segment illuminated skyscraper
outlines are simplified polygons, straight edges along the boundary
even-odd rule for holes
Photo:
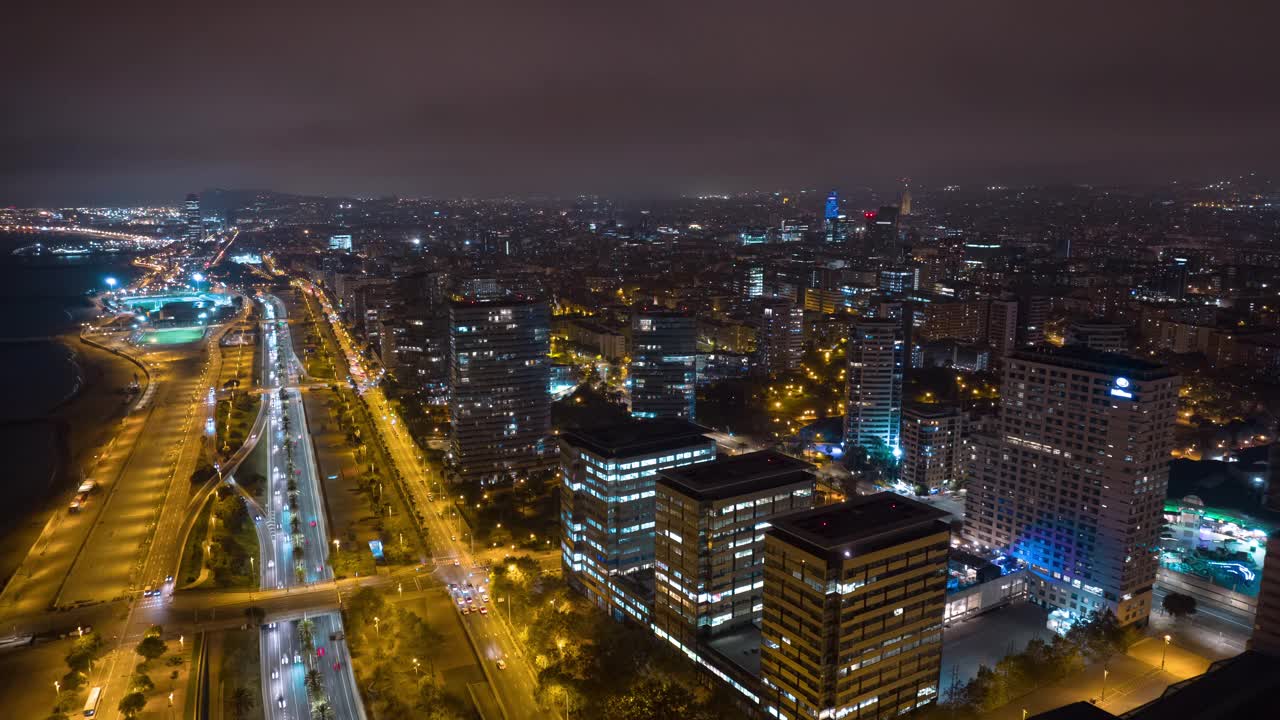
[[[450,303],[450,406],[453,428],[451,458],[464,482],[489,483],[507,479],[520,471],[543,467],[554,457],[554,446],[550,443],[549,338],[549,317],[545,302],[509,297],[482,300],[461,300]]]
[[[716,442],[702,434],[705,430],[680,420],[630,421],[610,427],[573,430],[560,437],[561,465],[564,477],[560,492],[563,573],[571,585],[619,620],[627,616],[642,623],[648,621],[651,589],[641,578],[654,564],[655,479],[658,472],[686,465],[712,462],[716,457]]]
[[[824,218],[828,224],[839,217],[839,201],[837,192],[834,188],[829,194],[826,199],[824,211]]]
[[[760,703],[767,714],[786,720],[893,718],[938,699],[950,534],[943,511],[893,493],[880,493],[776,519],[765,536],[761,658],[762,689]]]
[[[204,237],[203,222],[199,195],[192,193],[186,196],[184,209],[185,239],[189,242],[200,242]]]
[[[902,407],[902,389],[904,366],[904,346],[901,322],[888,319],[861,319],[851,324],[847,349],[848,360],[844,435],[846,452],[855,447],[862,447],[872,452],[887,452],[900,455],[899,439]]]
[[[971,436],[964,532],[972,542],[1013,555],[1029,564],[1031,573],[1029,587],[1033,601],[1054,609],[1050,621],[1061,622],[1109,608],[1123,623],[1145,623],[1150,613],[1177,404],[1179,378],[1165,366],[1077,346],[1059,348],[1045,345],[1014,351],[1006,358],[999,417],[989,433]]]
[[[658,635],[687,652],[698,653],[700,645],[715,636],[759,622],[764,575],[764,532],[778,516],[812,508],[815,483],[810,464],[773,451],[760,451],[662,472],[658,477],[655,510],[655,596],[653,626]]]
[[[695,417],[696,383],[696,319],[690,314],[672,311],[651,309],[634,311],[632,319],[631,356],[629,371],[631,386],[631,415],[640,418],[679,418],[691,420]]]
[[[944,404],[913,404],[904,409],[901,437],[903,455],[900,470],[900,479],[909,486],[927,488],[931,491],[951,486],[960,479],[961,469],[960,457],[964,415],[958,407]]]
[[[757,340],[757,370],[762,373],[775,375],[798,369],[802,360],[804,344],[804,308],[784,300],[776,300],[764,303]]]

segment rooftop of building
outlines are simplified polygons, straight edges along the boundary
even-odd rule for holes
[[[693,314],[688,311],[657,306],[650,306],[648,307],[633,309],[632,317],[680,318],[693,319]]]
[[[927,419],[957,417],[960,413],[960,406],[944,403],[909,403],[904,409],[904,416],[912,416]]]
[[[633,457],[694,445],[713,443],[711,439],[706,437],[707,429],[683,420],[671,419],[659,419],[649,420],[629,419],[623,422],[602,427],[571,430],[561,435],[561,441],[572,446],[582,448],[598,456],[605,458]]]
[[[771,488],[805,481],[814,482],[810,464],[772,450],[765,450],[719,459],[715,461],[666,470],[659,474],[658,482],[698,501],[713,501],[752,493]]]
[[[866,326],[873,327],[887,327],[897,328],[902,326],[901,321],[888,318],[880,318],[860,317],[853,320],[853,326],[858,327]]]
[[[525,295],[511,293],[494,296],[469,296],[456,295],[450,299],[450,305],[459,308],[486,307],[521,306],[537,305],[543,302],[541,299]]]
[[[1073,345],[1058,347],[1047,345],[1038,345],[1013,351],[1008,357],[1013,360],[1051,364],[1083,371],[1126,375],[1134,379],[1152,380],[1175,376],[1174,371],[1164,365],[1120,354],[1094,350],[1085,346]]]
[[[875,551],[912,537],[947,531],[950,527],[943,521],[947,512],[889,491],[871,495],[855,497],[845,502],[787,516],[776,520],[770,533],[817,556],[834,559],[840,556],[849,557]]]
[[[1114,322],[1104,319],[1091,319],[1087,320],[1072,321],[1067,328],[1088,329],[1121,330],[1126,330],[1130,327],[1126,324]]]

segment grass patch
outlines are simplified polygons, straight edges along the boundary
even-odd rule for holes
[[[215,414],[216,446],[225,453],[232,452],[243,444],[256,417],[261,400],[260,396],[245,392],[237,393],[234,400],[227,398],[218,401]]]
[[[245,717],[262,717],[266,715],[261,694],[259,632],[256,624],[252,624],[248,630],[229,630],[224,633],[221,667],[222,707],[226,709],[226,718],[235,717],[237,694],[241,691],[247,691],[251,707]]]
[[[181,585],[185,585],[194,581],[198,577],[204,561],[205,541],[214,506],[210,503],[201,509],[189,536],[183,552],[180,573]]]
[[[255,527],[243,500],[228,488],[223,487],[218,490],[212,513],[216,520],[212,536],[212,549],[208,562],[213,575],[210,585],[214,587],[229,588],[256,587],[258,583],[256,570],[259,550]]]

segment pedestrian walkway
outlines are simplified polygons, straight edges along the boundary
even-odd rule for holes
[[[1106,664],[1094,663],[1060,681],[1031,692],[984,715],[991,720],[1022,720],[1024,709],[1030,717],[1075,702],[1091,702],[1114,715],[1119,715],[1158,698],[1169,685],[1203,673],[1211,661],[1190,650],[1171,643],[1166,648],[1162,636],[1144,638],[1130,648],[1126,654],[1113,657]]]

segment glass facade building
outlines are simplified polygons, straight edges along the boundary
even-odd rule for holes
[[[634,421],[609,427],[567,432],[560,439],[560,453],[563,478],[561,489],[562,567],[570,584],[617,619],[629,618],[645,624],[649,619],[654,559],[654,532],[655,477],[661,471],[716,459],[715,442],[702,434],[706,430],[680,420]]]
[[[508,297],[485,300],[462,300],[450,302],[450,408],[452,419],[451,460],[464,482],[490,483],[506,480],[523,471],[546,467],[554,458],[555,447],[551,443],[549,377],[550,333],[548,307],[542,302]]]
[[[695,318],[690,314],[671,311],[647,310],[633,313],[631,325],[630,408],[633,418],[675,418],[691,420],[695,418],[696,389],[697,327]]]

